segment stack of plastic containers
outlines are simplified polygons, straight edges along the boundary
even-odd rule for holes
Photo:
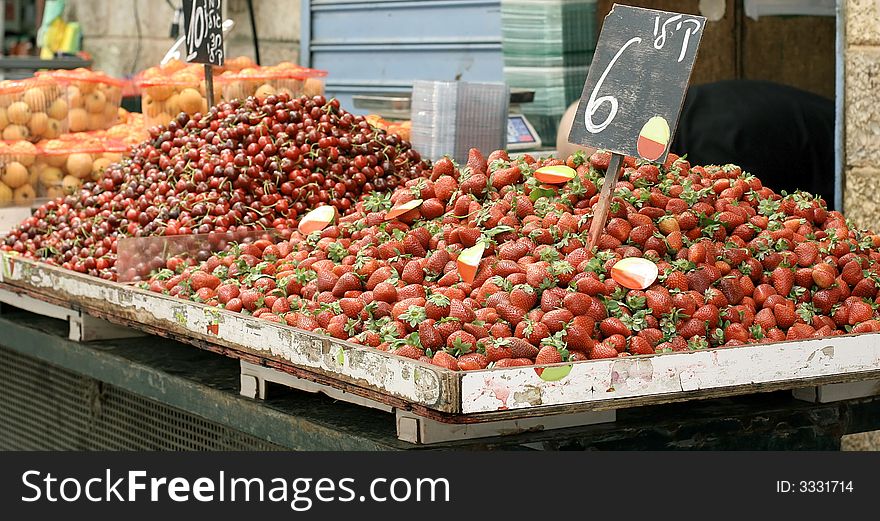
[[[451,153],[455,160],[461,163],[467,160],[468,150],[472,147],[491,151],[506,146],[506,136],[509,95],[509,88],[503,83],[448,82],[440,81],[415,81],[413,90],[411,110],[412,116],[411,143],[423,156],[435,160]]]
[[[505,80],[511,88],[521,88],[535,91],[535,97],[532,103],[522,105],[522,111],[545,141],[554,143],[558,123],[566,108],[580,96],[598,36],[595,0],[502,0],[502,40]]]

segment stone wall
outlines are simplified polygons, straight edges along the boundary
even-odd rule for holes
[[[167,1],[161,0],[68,0],[68,19],[77,21],[82,25],[84,49],[93,56],[95,67],[117,76],[126,76],[158,63],[174,42],[168,35],[174,12]],[[272,64],[282,61],[298,62],[300,26],[300,0],[253,0],[262,64]],[[231,57],[241,55],[255,57],[246,0],[224,0],[225,16],[235,21],[235,27],[227,39],[227,55]],[[182,0],[170,0],[173,5],[180,5]]]
[[[877,93],[880,89],[880,0],[847,0],[846,7],[845,137],[845,177],[844,213],[859,226],[880,230],[880,200],[877,195],[880,191],[880,106],[877,99]]]

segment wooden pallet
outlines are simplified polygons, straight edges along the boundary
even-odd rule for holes
[[[74,341],[81,342],[137,337],[144,336],[143,332],[127,327],[122,326],[97,318],[82,311],[54,304],[32,297],[27,294],[0,288],[0,312],[4,306],[9,306],[40,315],[67,321],[69,325],[69,338]]]
[[[268,384],[279,384],[289,388],[312,393],[321,393],[333,399],[393,414],[398,439],[417,444],[429,444],[548,430],[613,422],[616,418],[616,410],[575,412],[538,416],[529,418],[488,420],[475,423],[455,423],[445,422],[347,392],[336,387],[317,383],[275,369],[241,361],[241,394],[250,398],[266,399]]]
[[[800,400],[816,403],[829,403],[854,399],[871,397],[880,395],[880,379],[872,379],[854,382],[826,384],[827,385],[805,387],[792,390],[793,397]]]
[[[465,372],[454,371],[283,325],[79,274],[4,253],[0,258],[1,288],[153,334],[169,337],[260,366],[269,367],[305,380],[441,423],[471,424],[611,410],[637,406],[880,379],[880,334],[875,333],[717,349],[551,365],[542,368],[522,367]]]

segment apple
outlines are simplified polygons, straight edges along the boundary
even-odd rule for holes
[[[389,210],[385,216],[384,220],[389,221],[419,207],[423,203],[423,199],[415,199],[410,201],[396,205]]]
[[[534,172],[534,175],[537,180],[541,182],[553,185],[566,183],[575,177],[577,171],[565,165],[552,165],[540,168]]]
[[[313,232],[323,230],[337,218],[337,211],[334,206],[326,205],[314,209],[302,217],[298,226],[298,230],[304,235],[308,235]]]
[[[657,279],[659,272],[657,265],[650,260],[639,257],[627,257],[614,264],[611,269],[611,276],[614,281],[628,289],[641,290],[648,288]]]
[[[457,259],[457,268],[462,280],[469,284],[473,282],[476,272],[485,250],[485,244],[481,241],[473,246],[462,250]]]

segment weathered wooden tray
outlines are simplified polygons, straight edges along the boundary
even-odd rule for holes
[[[276,368],[297,376],[440,421],[460,423],[630,407],[640,405],[716,397],[880,378],[880,334],[866,334],[709,350],[559,364],[544,372],[545,380],[531,367],[457,372],[279,324],[91,277],[8,254],[1,254],[0,286],[54,304],[78,309],[102,319],[182,341],[255,364]]]

